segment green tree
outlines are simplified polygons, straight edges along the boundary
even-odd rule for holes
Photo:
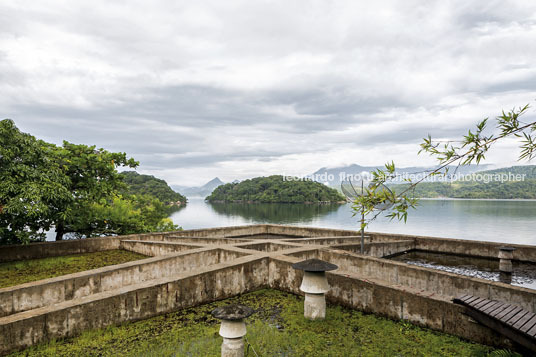
[[[67,187],[69,182],[58,162],[51,160],[52,153],[56,150],[55,146],[44,142],[28,134],[20,132],[12,120],[7,119],[0,121],[0,244],[26,243],[45,239],[45,231],[49,229],[54,222],[53,216],[57,209],[71,202],[72,198],[71,194]]]
[[[30,134],[22,133],[11,120],[0,120],[0,244],[26,243],[45,239],[45,232],[54,227],[56,231],[56,240],[62,240],[65,233],[78,238],[106,235],[172,230],[178,229],[168,217],[170,212],[169,207],[153,196],[140,194],[129,194],[122,175],[117,172],[118,167],[135,167],[139,164],[124,153],[114,153],[91,146],[73,144],[65,141],[61,147],[38,140]]]
[[[73,197],[70,201],[57,209],[54,215],[54,221],[56,232],[56,240],[62,240],[65,233],[77,232],[77,228],[86,216],[84,210],[95,202],[112,199],[115,194],[125,187],[123,181],[117,170],[118,167],[138,167],[138,162],[131,158],[127,158],[126,153],[115,153],[102,149],[96,149],[96,146],[78,145],[64,141],[62,146],[53,151],[53,160],[59,164],[63,172],[68,179],[67,188]]]
[[[145,232],[173,231],[181,229],[168,218],[168,207],[156,198],[146,195],[138,195],[140,196],[131,195],[127,196],[115,195],[110,199],[103,199],[99,202],[88,202],[88,206],[81,210],[78,216],[78,220],[70,224],[73,236],[79,238],[112,235],[121,235]]]

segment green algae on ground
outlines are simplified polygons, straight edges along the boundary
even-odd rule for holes
[[[147,256],[124,250],[108,250],[97,252],[62,256],[11,262],[0,263],[0,288],[8,287],[25,283],[54,277],[98,268],[111,265],[119,264],[135,260],[147,258]]]
[[[465,341],[457,337],[414,326],[406,322],[398,322],[338,306],[328,305],[326,321],[308,321],[303,318],[303,297],[273,290],[260,290],[234,298],[186,309],[149,319],[99,330],[88,331],[75,338],[49,342],[12,355],[14,356],[220,356],[221,338],[218,334],[219,322],[209,314],[215,307],[231,303],[241,303],[254,308],[257,312],[247,320],[248,330],[246,338],[250,345],[248,356],[299,356],[494,356],[496,352],[490,347]]]

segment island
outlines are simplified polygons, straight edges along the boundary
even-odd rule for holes
[[[308,204],[319,203],[346,203],[345,198],[338,191],[323,184],[308,180],[301,180],[295,179],[289,180],[287,176],[275,175],[265,177],[258,177],[238,182],[230,183],[219,186],[205,199],[210,202],[266,203],[304,203]]]

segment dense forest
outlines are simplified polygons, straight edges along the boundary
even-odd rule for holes
[[[277,175],[267,177],[259,177],[242,181],[238,183],[229,183],[218,187],[205,199],[211,202],[251,202],[274,203],[307,203],[330,202],[342,202],[346,199],[336,190],[318,182],[298,180],[284,180],[283,176]]]
[[[175,230],[180,229],[168,218],[171,206],[157,199],[158,191],[144,192],[140,189],[130,189],[124,181],[124,176],[118,172],[118,168],[136,168],[139,163],[122,152],[116,153],[92,146],[70,143],[65,140],[61,146],[45,142],[19,130],[13,120],[0,120],[0,244],[15,244],[42,241],[46,238],[46,232],[52,230],[56,231],[56,240],[136,233]]]
[[[177,202],[184,205],[187,201],[186,197],[176,192],[163,180],[150,175],[139,174],[134,171],[125,171],[120,174],[128,187],[127,192],[132,195],[149,195],[158,199],[165,204],[177,204]]]
[[[475,180],[465,181],[441,182],[424,182],[417,185],[414,192],[416,197],[425,198],[462,198],[485,199],[536,199],[536,166],[514,166],[514,167],[483,171],[475,173],[476,176],[481,176],[488,179],[489,183]],[[524,180],[516,181],[514,180],[502,182],[496,180],[497,175],[510,175],[525,175]],[[399,185],[389,185],[396,192],[401,192],[408,187],[408,183]]]

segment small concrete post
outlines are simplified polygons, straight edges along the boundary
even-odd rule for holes
[[[500,247],[499,250],[499,254],[498,256],[500,260],[499,268],[500,272],[508,273],[511,274],[512,272],[512,266],[513,252],[516,248],[508,247]]]
[[[300,288],[305,294],[304,309],[304,317],[311,320],[321,320],[325,318],[326,308],[325,293],[329,291],[329,287],[325,271],[337,270],[339,266],[317,259],[309,259],[292,265],[293,268],[299,270],[303,270],[304,274]]]
[[[246,327],[244,319],[250,316],[254,311],[252,308],[242,305],[233,304],[217,308],[212,311],[212,315],[216,318],[222,320],[222,322],[219,333],[223,337],[223,341],[221,349],[221,357],[244,357],[244,342],[243,337],[246,333]]]

